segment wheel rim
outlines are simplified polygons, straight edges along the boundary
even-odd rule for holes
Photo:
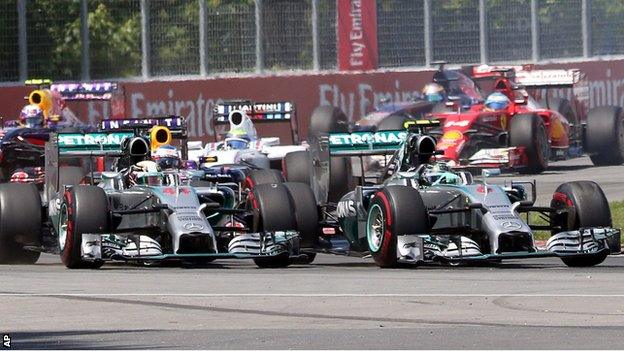
[[[381,247],[383,240],[383,236],[385,232],[385,228],[386,224],[381,207],[377,204],[375,204],[370,208],[367,223],[367,238],[370,250],[373,252],[377,252]]]
[[[59,226],[58,237],[60,250],[63,251],[65,247],[67,238],[67,231],[68,223],[67,225],[68,217],[68,211],[67,204],[63,203],[60,211]]]

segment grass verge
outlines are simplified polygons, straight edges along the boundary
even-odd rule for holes
[[[624,228],[624,201],[610,202],[610,207],[612,216],[613,226],[616,228]],[[550,232],[546,231],[534,231],[534,240],[548,240],[550,237]],[[541,218],[540,218],[538,214],[532,213],[531,212],[530,221],[531,224],[540,224],[544,225],[548,223]],[[621,237],[622,242],[624,243],[624,234]]]

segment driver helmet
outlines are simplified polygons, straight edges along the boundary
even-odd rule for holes
[[[155,186],[163,186],[164,176],[162,173],[160,168],[156,162],[152,161],[142,161],[133,166],[133,170],[131,175],[135,183],[140,185]]]
[[[19,122],[20,126],[25,127],[32,128],[39,127],[43,127],[45,119],[43,110],[39,106],[35,104],[30,104],[25,106],[24,106],[20,113]]]
[[[177,169],[181,168],[182,164],[179,154],[179,152],[175,146],[169,145],[165,145],[157,148],[152,155],[152,160],[162,169]]]
[[[440,163],[432,165],[428,165],[422,174],[421,179],[424,185],[453,184],[461,184],[462,182],[460,177],[452,171],[447,165]]]
[[[224,142],[225,146],[225,149],[230,150],[241,150],[248,149],[249,147],[250,138],[244,130],[236,128],[238,129],[233,129],[228,133]]]
[[[505,109],[509,106],[510,102],[509,98],[504,94],[500,92],[494,92],[487,97],[485,103],[485,107],[490,110],[496,111],[500,110]]]
[[[446,96],[445,90],[440,84],[436,83],[429,83],[424,86],[422,93],[425,100],[434,103],[439,103],[444,101]]]

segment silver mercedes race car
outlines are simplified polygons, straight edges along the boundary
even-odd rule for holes
[[[142,135],[137,130],[93,133],[58,133],[46,145],[46,166],[44,191],[41,195],[33,184],[0,184],[0,263],[35,263],[41,252],[60,253],[62,261],[68,268],[99,268],[105,261],[114,260],[151,263],[172,260],[196,263],[225,258],[251,258],[260,267],[281,267],[289,265],[293,257],[298,256],[299,244],[298,234],[290,223],[262,221],[266,217],[292,214],[292,209],[280,199],[288,196],[283,189],[274,189],[271,184],[255,188],[247,207],[234,208],[234,203],[227,197],[233,190],[215,183],[195,188],[183,182],[176,171],[162,172],[149,158],[151,137],[170,139],[167,130],[161,127],[157,133]],[[83,167],[65,166],[65,161],[70,158],[83,160]],[[96,170],[95,164],[104,163],[114,171]]]
[[[407,130],[345,133],[330,133],[322,143],[324,152],[312,156],[313,161],[308,164],[312,187],[300,190],[295,207],[309,207],[317,196],[311,189],[325,189],[322,174],[330,172],[328,157],[361,157],[373,155],[392,155],[380,177],[374,184],[364,183],[345,195],[337,204],[326,203],[322,205],[316,229],[301,232],[302,252],[324,252],[365,255],[369,252],[380,267],[391,267],[401,264],[489,262],[498,262],[505,259],[541,257],[559,257],[567,266],[594,266],[604,261],[608,254],[620,252],[620,230],[613,228],[608,203],[600,187],[592,181],[580,181],[564,183],[557,188],[548,207],[535,206],[536,194],[536,182],[516,181],[502,185],[489,184],[483,179],[477,180],[468,172],[454,171],[442,163],[435,162],[436,140],[424,132],[426,128],[436,126],[437,121],[415,121]],[[537,248],[533,235],[535,230],[546,230],[553,233],[544,248]],[[541,217],[547,224],[534,224],[529,221],[531,212]]]

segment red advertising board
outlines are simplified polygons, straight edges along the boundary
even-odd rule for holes
[[[369,70],[376,69],[378,65],[376,2],[375,0],[337,0],[338,18],[337,26],[338,58],[338,69],[343,71],[364,70]]]
[[[198,80],[136,82],[123,83],[125,114],[129,117],[144,117],[155,114],[178,114],[187,118],[191,139],[212,140],[219,131],[214,127],[212,109],[220,101],[234,99],[247,99],[264,102],[277,101],[289,101],[294,103],[300,138],[305,138],[310,115],[316,106],[323,105],[334,105],[344,110],[351,120],[355,121],[374,109],[382,100],[407,101],[418,95],[422,86],[432,78],[432,71],[413,71],[395,72],[372,71],[368,72],[286,75],[228,78],[214,78]],[[624,106],[624,60],[581,62],[549,65],[548,68],[578,68],[587,74],[589,90],[589,106],[614,105]],[[0,116],[11,119],[16,118],[25,102],[24,97],[32,89],[21,86],[17,87],[0,87]],[[85,121],[93,123],[111,115],[110,103],[98,101],[94,102],[73,102],[69,104],[70,108]],[[272,122],[258,125],[259,133],[265,136],[273,135],[281,137],[286,142],[290,141],[290,124]],[[565,97],[569,91],[561,90],[554,93]]]

